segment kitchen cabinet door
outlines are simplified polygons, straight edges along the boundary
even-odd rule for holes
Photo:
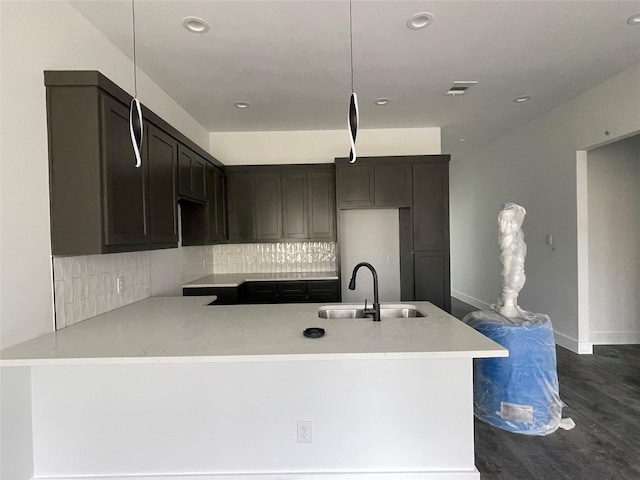
[[[449,257],[448,252],[424,251],[414,251],[415,301],[428,301],[450,313],[451,310],[450,276]]]
[[[449,203],[448,180],[448,165],[413,165],[413,240],[414,250],[432,250],[436,249],[449,250]]]
[[[308,175],[309,197],[309,238],[313,240],[336,241],[336,230],[335,226],[336,220],[335,197],[335,176],[333,171],[324,171],[320,172],[310,172]]]
[[[390,163],[382,165],[375,165],[374,171],[375,175],[375,206],[404,207],[411,206],[412,198],[412,164],[393,164],[391,159]]]
[[[307,298],[309,302],[340,302],[339,285],[339,280],[316,280],[308,282],[308,294]]]
[[[337,166],[337,177],[338,201],[341,208],[370,206],[374,206],[374,165],[345,164]]]
[[[250,172],[229,172],[226,177],[228,216],[228,236],[230,241],[247,241],[256,239],[253,218],[254,212],[254,187],[255,175]]]
[[[179,185],[178,192],[180,196],[189,200],[204,202],[206,201],[206,189],[205,185],[206,179],[206,169],[208,162],[190,149],[182,144],[178,144],[178,169]]]
[[[261,173],[255,173],[254,193],[255,217],[254,216],[256,240],[276,240],[282,238],[282,206],[281,177],[280,173]]]
[[[218,243],[226,241],[227,237],[226,207],[225,196],[225,178],[222,171],[214,167],[210,167],[210,171],[214,173],[211,184],[214,189],[213,195],[209,196],[210,200],[213,199],[214,205],[209,207],[210,213],[208,217],[210,225],[215,225],[215,232],[212,226],[209,229],[211,243]]]
[[[129,134],[129,108],[108,95],[101,95],[101,111],[103,163],[104,174],[103,181],[105,200],[103,213],[106,227],[104,241],[107,246],[146,244],[148,240],[146,205],[146,186],[147,162],[143,161],[140,168],[135,167],[136,161]]]
[[[308,175],[304,172],[282,173],[282,196],[283,200],[282,211],[283,238],[288,239],[305,239],[309,237],[308,193]]]
[[[206,174],[206,205],[192,202],[183,202],[181,214],[182,234],[182,244],[186,246],[205,245],[220,243],[226,241],[226,224],[224,196],[224,173],[213,165],[207,165]]]
[[[176,194],[177,154],[178,144],[176,140],[152,124],[147,124],[146,138],[147,150],[149,197],[149,226],[150,240],[152,244],[169,244],[176,247],[178,240],[177,219],[177,198]]]
[[[208,245],[222,242],[226,240],[226,233],[224,204],[223,173],[216,167],[211,165],[207,167],[207,204],[206,208],[207,212],[206,216],[207,241]]]
[[[129,111],[130,95],[96,71],[45,71],[48,146],[49,150],[49,184],[52,255],[89,255],[177,247],[177,234],[178,154],[182,153],[183,163],[197,166],[185,178],[196,187],[188,205],[196,205],[193,195],[204,198],[204,177],[201,173],[210,158],[213,165],[217,161],[143,105],[144,133],[141,153],[142,165],[137,169],[129,129]]]
[[[278,282],[277,287],[277,303],[299,303],[307,301],[307,281],[287,281],[285,282]]]

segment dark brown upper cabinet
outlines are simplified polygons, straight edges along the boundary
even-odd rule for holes
[[[213,191],[208,186],[207,191],[208,206],[211,213],[208,216],[209,223],[208,232],[208,243],[218,243],[225,242],[228,236],[227,232],[225,176],[223,172],[216,167],[208,166],[207,184],[211,186]]]
[[[177,206],[176,183],[178,142],[173,138],[152,124],[148,124],[146,139],[147,145],[149,206],[149,232],[151,244],[177,244],[178,239],[177,216]]]
[[[315,240],[335,241],[336,235],[335,182],[335,174],[333,169],[322,171],[309,171],[308,176],[308,210],[309,238]]]
[[[375,201],[374,190],[375,185],[374,178],[374,166],[371,164],[349,164],[348,161],[344,163],[337,163],[337,177],[338,203],[341,208],[353,208],[373,206]]]
[[[129,108],[108,95],[100,95],[100,117],[104,141],[102,145],[104,164],[103,186],[105,194],[105,199],[103,212],[105,223],[104,242],[108,246],[148,244],[146,193],[147,184],[146,180],[148,161],[144,161],[139,169],[135,167],[136,161],[129,133]],[[141,154],[143,161],[148,159],[148,148],[143,148]]]
[[[384,206],[395,207],[407,207],[411,206],[412,198],[412,166],[409,164],[391,164],[374,165],[374,171],[375,183],[374,192],[374,205],[384,207]]]
[[[224,181],[224,172],[212,165],[206,165],[206,205],[192,202],[183,202],[181,219],[182,223],[182,244],[188,246],[214,244],[225,242],[227,238]]]
[[[261,240],[276,240],[282,238],[282,202],[281,179],[280,173],[272,173],[260,172],[255,174],[254,187],[254,203],[255,213],[254,218],[256,239]]]
[[[413,244],[414,250],[436,249],[449,250],[449,217],[448,164],[434,164],[430,165],[413,165]]]
[[[290,239],[305,239],[309,238],[308,202],[309,195],[308,182],[308,176],[306,172],[282,173],[282,190],[283,206],[282,210],[283,228],[283,238]]]
[[[399,208],[400,271],[401,275],[401,297],[402,301],[427,300],[450,312],[449,202],[448,177],[448,164],[450,159],[448,155],[424,155],[426,156],[362,157],[353,165],[345,158],[336,159],[338,190],[338,204],[340,209],[363,208]]]
[[[412,166],[402,157],[362,157],[354,164],[350,164],[346,158],[336,159],[337,170],[338,204],[341,209],[376,207],[410,207],[412,200]]]
[[[179,187],[178,192],[180,197],[189,200],[200,202],[206,202],[206,189],[205,191],[207,161],[203,158],[184,145],[180,144],[178,150],[178,171]]]
[[[330,164],[316,164],[312,165],[286,165],[228,167],[227,172],[227,195],[229,240],[238,242],[292,240],[335,240],[335,173],[334,166]]]
[[[208,160],[217,165],[222,165],[162,119],[143,105],[144,133],[141,155],[142,165],[137,169],[129,130],[129,104],[132,97],[97,71],[45,71],[49,157],[51,238],[53,255],[82,255],[177,247],[177,167],[180,148],[205,166]],[[204,198],[204,177],[202,177],[202,198]]]
[[[235,171],[228,169],[226,178],[227,184],[228,237],[230,241],[249,241],[255,239],[254,218],[254,183],[255,176],[252,172],[240,171]]]

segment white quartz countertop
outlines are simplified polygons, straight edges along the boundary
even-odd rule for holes
[[[151,297],[13,347],[0,351],[0,364],[4,366],[80,364],[217,362],[356,359],[496,357],[508,356],[507,350],[428,302],[409,302],[428,316],[420,318],[386,319],[376,323],[369,319],[322,319],[317,316],[319,304],[207,306],[213,297],[196,296],[192,297]],[[316,339],[305,338],[302,333],[307,327],[323,327],[326,331],[325,337]]]
[[[338,276],[337,272],[333,271],[327,272],[281,272],[259,273],[212,274],[182,285],[182,288],[215,287],[236,287],[245,282],[254,281],[274,281],[317,280],[337,280]]]

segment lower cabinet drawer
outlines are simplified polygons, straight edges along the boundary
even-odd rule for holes
[[[293,281],[289,282],[278,282],[277,291],[279,295],[306,295],[307,291],[307,282],[301,281]]]
[[[277,291],[277,282],[247,282],[241,285],[241,303],[276,303]]]
[[[265,281],[247,282],[237,287],[205,287],[183,288],[183,296],[195,296],[216,295],[218,299],[211,304],[213,305],[250,304],[299,303],[339,302],[339,284],[338,280],[313,281],[293,281],[275,282]]]
[[[310,281],[308,285],[308,300],[315,303],[326,302],[340,302],[339,288],[339,284],[338,280],[331,280],[329,281]]]

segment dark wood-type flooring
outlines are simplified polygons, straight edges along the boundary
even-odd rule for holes
[[[567,405],[562,415],[571,418],[577,423],[574,429],[566,431],[560,429],[545,437],[531,436],[507,432],[475,419],[475,440],[476,464],[483,480],[592,480],[640,480],[640,345],[596,346],[593,355],[578,355],[557,346],[557,365],[561,398]],[[460,319],[477,308],[452,298],[452,314]]]

